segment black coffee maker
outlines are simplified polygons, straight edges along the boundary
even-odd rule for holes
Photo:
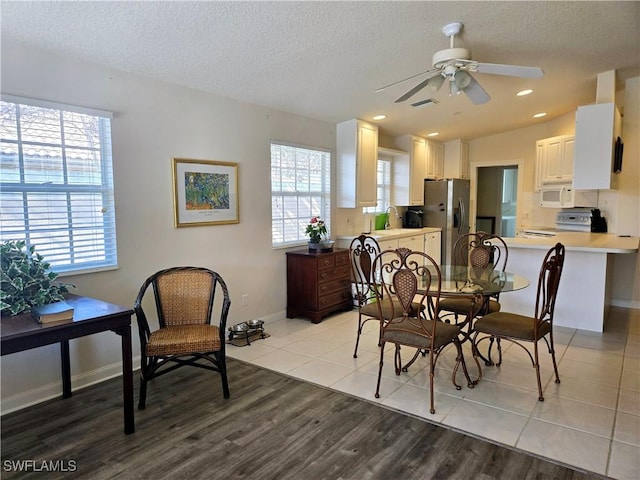
[[[607,223],[605,218],[601,216],[601,213],[599,209],[592,209],[591,222],[591,232],[598,233],[607,233]]]
[[[404,226],[407,228],[423,228],[423,217],[424,211],[420,208],[413,208],[409,207],[409,208],[405,213],[405,221]]]

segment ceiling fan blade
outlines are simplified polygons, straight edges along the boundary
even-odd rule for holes
[[[429,85],[433,78],[440,76],[439,70],[435,70],[438,72],[437,75],[430,76],[421,82],[413,88],[397,99],[396,98],[395,103],[399,103],[404,101],[408,99],[414,95],[422,89]],[[439,89],[442,84],[442,80],[433,87],[435,89]]]
[[[478,63],[476,70],[479,73],[483,73],[528,78],[541,78],[544,74],[542,69],[538,67],[521,66],[484,63]]]
[[[426,87],[429,82],[430,78],[427,78],[421,82],[416,86],[397,99],[396,98],[395,103],[399,103],[404,101],[408,99],[414,95],[419,91],[425,87]]]
[[[483,104],[490,100],[490,97],[480,84],[470,75],[469,76],[471,80],[468,85],[463,90],[463,91],[475,105]]]
[[[423,75],[428,74],[435,70],[431,69],[411,76],[403,79],[382,87],[375,90],[374,93],[378,93],[388,88],[398,85],[407,81]]]

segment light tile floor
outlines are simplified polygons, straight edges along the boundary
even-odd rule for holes
[[[561,384],[554,383],[551,357],[541,348],[542,377],[545,401],[538,402],[535,374],[525,353],[518,347],[505,341],[503,366],[499,367],[482,367],[484,377],[474,389],[468,389],[461,372],[457,381],[464,386],[459,392],[452,384],[451,375],[455,359],[455,348],[449,347],[438,360],[435,382],[435,414],[429,414],[429,394],[428,359],[420,357],[408,372],[395,376],[391,347],[387,345],[379,400],[374,397],[378,370],[379,352],[376,322],[368,322],[360,342],[358,358],[353,358],[357,320],[357,311],[332,315],[317,325],[301,318],[279,320],[266,323],[265,328],[270,337],[246,347],[228,346],[228,356],[342,392],[495,442],[521,449],[558,462],[618,479],[638,479],[640,470],[640,311],[613,307],[610,311],[604,334],[559,327],[553,329]],[[465,344],[465,354],[472,376],[477,371],[469,350]]]

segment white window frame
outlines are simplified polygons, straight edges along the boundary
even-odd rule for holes
[[[270,149],[271,155],[271,190],[272,212],[272,248],[282,248],[306,244],[309,240],[305,230],[312,217],[318,217],[324,221],[327,228],[327,238],[331,235],[330,167],[331,163],[331,152],[327,149],[295,145],[272,140]]]
[[[118,268],[117,256],[111,134],[112,113],[94,109],[3,94],[0,145],[0,240],[22,240],[50,263],[52,270],[62,276]],[[38,123],[24,124],[30,109],[44,119]]]

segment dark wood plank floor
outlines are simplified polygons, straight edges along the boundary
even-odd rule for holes
[[[136,434],[123,434],[121,382],[118,378],[75,392],[71,399],[50,401],[2,417],[2,478],[181,479],[359,479],[578,479],[603,478],[544,461],[524,453],[485,442],[376,405],[234,360],[229,360],[231,399],[222,399],[219,376],[199,369],[184,368],[150,382],[146,410],[136,412]],[[7,461],[35,460],[37,464],[60,461],[67,467],[75,465],[75,471],[53,473],[8,471]]]

